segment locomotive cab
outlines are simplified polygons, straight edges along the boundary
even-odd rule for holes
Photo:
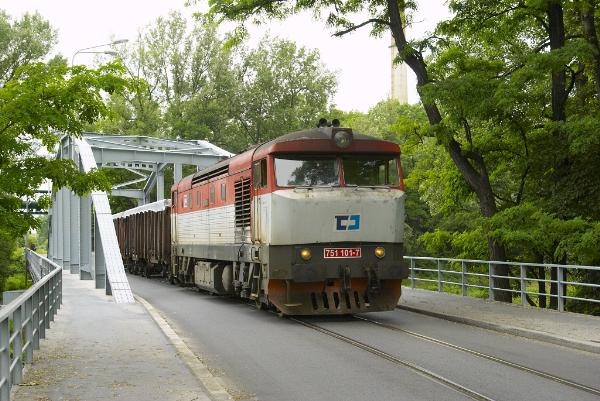
[[[266,268],[265,292],[269,302],[286,314],[341,314],[394,309],[400,296],[402,279],[409,275],[403,263],[404,196],[399,147],[395,144],[355,133],[345,128],[319,128],[286,135],[259,147],[253,152],[252,169],[252,187],[251,230],[253,243],[259,244],[261,261]]]

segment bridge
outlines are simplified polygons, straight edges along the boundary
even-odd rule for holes
[[[64,188],[52,194],[48,256],[43,256],[29,250],[26,255],[34,285],[0,310],[0,400],[309,400],[405,399],[410,400],[453,399],[499,400],[503,399],[578,400],[600,400],[598,373],[600,365],[600,318],[563,311],[573,301],[600,303],[600,299],[575,297],[571,289],[576,287],[599,288],[582,273],[600,273],[599,267],[517,263],[445,258],[405,257],[411,273],[396,311],[325,319],[321,318],[283,319],[233,299],[216,297],[187,288],[172,286],[162,280],[126,275],[119,252],[107,194],[98,191],[81,198]],[[81,139],[63,137],[57,157],[72,159],[83,172],[97,167],[126,169],[139,178],[115,185],[111,194],[130,197],[140,205],[163,197],[165,169],[172,168],[175,180],[182,178],[182,165],[207,166],[232,154],[204,141],[173,141],[147,137],[126,137],[86,134]],[[531,300],[541,296],[553,298],[556,310],[530,308]],[[500,290],[511,291],[518,304],[494,302],[494,294]],[[535,278],[530,269],[554,270],[556,279]],[[557,287],[556,293],[546,294],[533,289],[540,282]],[[506,278],[513,284],[509,290],[494,287],[496,278]],[[496,265],[509,264],[510,276],[495,275]]]

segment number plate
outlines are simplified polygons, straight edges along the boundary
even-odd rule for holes
[[[324,258],[361,258],[361,248],[324,248]]]

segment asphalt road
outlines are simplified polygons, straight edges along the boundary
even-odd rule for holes
[[[239,300],[209,295],[192,289],[173,286],[159,279],[148,279],[129,275],[132,290],[157,308],[187,344],[208,366],[213,373],[223,378],[230,393],[237,400],[386,400],[458,400],[471,399],[464,394],[414,371],[288,319],[279,318],[276,314],[257,310],[252,306]],[[599,396],[483,358],[421,339],[384,327],[351,318],[319,318],[303,319],[310,323],[368,345],[389,355],[448,379],[493,400],[600,400]],[[398,310],[390,312],[367,314],[367,318],[507,360],[600,390],[600,356],[588,353],[450,322],[405,311]]]

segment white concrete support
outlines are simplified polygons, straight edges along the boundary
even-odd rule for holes
[[[92,280],[92,265],[91,260],[92,256],[91,247],[92,242],[91,209],[91,199],[89,196],[79,197],[79,220],[80,224],[79,231],[79,241],[80,245],[79,250],[79,254],[80,270],[79,268],[80,279],[85,280]]]
[[[182,164],[178,163],[174,163],[174,181],[177,182],[181,181],[182,177]]]
[[[157,168],[156,187],[157,197],[157,201],[165,199],[164,198],[164,170],[162,170],[159,165]]]
[[[61,232],[63,243],[63,252],[62,265],[63,269],[70,269],[71,241],[71,214],[70,205],[71,195],[70,190],[65,188],[61,189],[62,193],[62,201],[63,211],[62,215],[63,225],[63,229]]]
[[[70,258],[70,273],[74,274],[78,274],[80,269],[80,232],[79,210],[80,204],[79,197],[72,192],[70,194],[70,233],[71,237]]]
[[[62,218],[63,214],[63,206],[62,202],[63,198],[63,190],[61,189],[56,192],[55,216],[54,221],[56,229],[56,258],[55,262],[62,267],[63,257],[63,238],[61,234],[64,232],[64,223]]]
[[[95,217],[94,222],[95,266],[93,275],[97,287],[108,288],[108,293],[112,293],[116,303],[133,303],[134,299],[125,273],[117,239],[107,194],[103,192],[92,192],[91,197]],[[84,140],[75,138],[74,142],[78,148],[83,171],[88,172],[97,167],[90,145]]]
[[[94,213],[94,253],[95,257],[94,270],[95,288],[106,288],[106,269],[104,253],[98,221],[98,216]]]
[[[48,227],[48,234],[47,253],[47,257],[49,260],[53,260],[53,242],[51,225],[52,219],[52,206],[49,206],[47,214],[49,226]],[[51,196],[51,203],[54,200],[52,194]]]

